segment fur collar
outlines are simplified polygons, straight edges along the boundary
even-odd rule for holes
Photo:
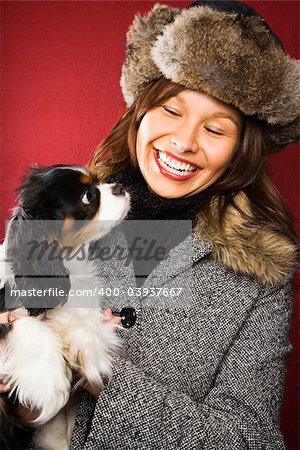
[[[235,208],[228,206],[223,229],[219,225],[217,204],[216,199],[209,205],[213,218],[210,222],[204,213],[198,212],[201,207],[199,205],[204,197],[203,192],[191,197],[175,199],[167,199],[159,197],[150,191],[140,171],[129,166],[108,178],[107,182],[121,183],[131,195],[131,210],[127,218],[136,220],[155,219],[192,219],[194,225],[193,230],[201,241],[206,240],[213,245],[212,255],[215,259],[237,272],[250,275],[258,279],[261,283],[275,285],[282,283],[295,269],[297,257],[297,248],[289,239],[275,231],[263,227],[259,228],[250,226]],[[234,197],[235,204],[251,218],[251,212],[249,201],[246,195],[241,192]]]
[[[217,220],[213,220],[212,223],[208,223],[207,219],[201,212],[198,216],[198,220],[194,230],[200,238],[209,241],[213,246],[213,257],[218,261],[235,271],[255,277],[263,284],[279,285],[289,276],[294,272],[297,260],[297,247],[286,237],[275,231],[269,229],[249,226],[234,207],[229,206],[227,210],[224,222],[224,227],[221,228]],[[251,217],[249,201],[244,193],[241,192],[235,196],[235,203]],[[217,213],[216,202],[212,202],[211,207],[212,215],[217,219]]]

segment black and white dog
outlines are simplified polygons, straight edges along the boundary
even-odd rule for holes
[[[83,298],[71,297],[68,293],[91,288],[99,283],[94,262],[87,259],[71,257],[78,252],[78,248],[104,236],[127,215],[130,205],[130,198],[121,185],[99,183],[94,175],[81,166],[59,166],[41,168],[30,168],[19,191],[19,202],[10,219],[4,243],[0,249],[0,280],[9,289],[24,293],[11,308],[17,308],[19,318],[6,328],[0,341],[0,377],[10,389],[10,396],[14,395],[21,404],[40,412],[34,423],[37,428],[34,434],[36,449],[68,449],[76,409],[67,406],[74,381],[72,376],[75,371],[81,377],[76,386],[88,382],[102,387],[104,379],[110,379],[112,358],[120,345],[114,326],[103,319],[97,296],[88,299],[90,303],[85,307]],[[37,259],[28,261],[28,246],[29,242],[42,243],[44,250]],[[42,320],[45,316],[61,325],[57,332]],[[7,418],[6,402],[0,398],[0,413],[3,419]],[[33,287],[45,294],[38,298],[32,296]],[[2,445],[9,445],[10,437],[2,433]],[[53,249],[56,253],[54,258],[49,256]],[[63,258],[66,248],[69,253],[67,258]]]

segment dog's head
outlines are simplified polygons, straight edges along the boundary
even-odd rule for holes
[[[106,220],[119,221],[128,212],[129,206],[129,196],[120,185],[110,184],[101,184],[93,174],[83,167],[72,165],[56,165],[43,168],[30,167],[19,189],[19,205],[14,215],[25,219],[36,220],[63,220],[67,219],[76,220]]]
[[[63,262],[63,258],[65,249],[71,252],[80,245],[100,238],[106,234],[125,217],[129,209],[130,201],[128,193],[118,184],[101,184],[94,175],[82,167],[57,165],[44,168],[30,168],[19,190],[19,203],[9,223],[6,242],[6,254],[13,272],[17,289],[25,293],[18,299],[30,310],[31,314],[38,314],[45,308],[50,308],[62,304],[66,301],[70,287],[68,272]],[[26,295],[34,287],[44,291],[52,287],[52,295],[48,298],[30,296]],[[64,293],[55,296],[55,291]]]

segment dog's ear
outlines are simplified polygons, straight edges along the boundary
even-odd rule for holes
[[[18,299],[29,311],[31,315],[36,315],[48,309],[64,304],[67,300],[70,287],[69,275],[64,265],[59,240],[61,221],[53,221],[35,220],[19,206],[15,212],[14,216],[10,222],[8,229],[8,236],[6,240],[6,251],[7,257],[14,275],[14,292]],[[11,295],[11,300],[16,300]]]

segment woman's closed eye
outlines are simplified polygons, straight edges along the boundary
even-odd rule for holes
[[[209,127],[207,126],[204,127],[206,131],[214,135],[221,136],[225,135],[226,134],[223,130]]]
[[[177,110],[171,107],[166,105],[162,105],[163,109],[168,113],[174,116],[181,117],[181,113]]]

